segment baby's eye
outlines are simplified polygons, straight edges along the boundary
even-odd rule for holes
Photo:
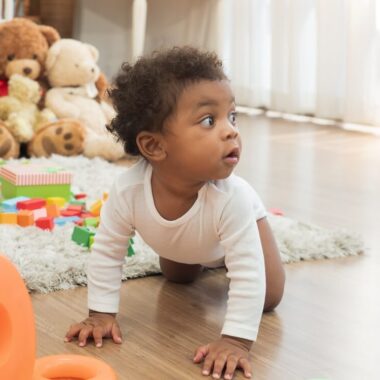
[[[228,117],[231,124],[235,126],[236,125],[237,113],[234,111],[230,113]]]
[[[203,126],[207,127],[211,127],[213,126],[215,121],[214,122],[214,118],[212,116],[209,116],[205,117],[205,118],[201,120],[200,124]]]

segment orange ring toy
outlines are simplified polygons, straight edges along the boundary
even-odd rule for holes
[[[78,380],[117,380],[115,372],[104,362],[94,358],[80,355],[57,355],[45,357],[35,360],[35,335],[34,316],[31,301],[23,281],[14,265],[4,256],[0,255],[0,374],[2,379],[10,380],[50,380],[60,378],[74,378]]]

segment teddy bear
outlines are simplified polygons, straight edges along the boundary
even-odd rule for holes
[[[72,39],[59,39],[49,49],[45,63],[47,76],[50,87],[46,94],[45,103],[59,118],[71,118],[81,121],[85,127],[85,136],[83,152],[85,156],[90,157],[98,156],[110,161],[115,161],[125,156],[123,145],[108,131],[106,127],[115,115],[114,109],[107,101],[103,100],[105,91],[100,93],[95,84],[97,80],[105,81],[97,63],[99,53],[95,46]]]
[[[8,94],[10,77],[15,73],[38,81],[44,93],[48,87],[48,82],[45,74],[45,65],[47,53],[50,46],[60,39],[59,33],[52,27],[43,25],[38,25],[27,19],[17,18],[0,23],[0,97]],[[71,119],[65,119],[52,122],[39,129],[27,145],[28,154],[39,156],[46,156],[55,153],[68,156],[83,153],[85,126],[79,120]],[[0,122],[0,158],[18,158],[20,150],[20,143],[5,123]],[[100,86],[107,86],[100,80]],[[41,101],[38,106],[44,106]],[[44,94],[41,99],[44,100]]]
[[[0,118],[19,143],[28,143],[33,137],[38,129],[52,121],[56,120],[56,117],[52,111],[46,108],[40,111],[37,105],[41,97],[41,92],[39,84],[34,80],[19,74],[13,74],[9,81],[9,87],[7,96],[0,97]]]

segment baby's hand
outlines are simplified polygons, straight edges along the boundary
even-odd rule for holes
[[[65,342],[70,342],[74,336],[78,336],[78,340],[79,346],[83,347],[86,345],[88,337],[93,337],[96,347],[102,347],[102,337],[112,338],[115,343],[122,343],[122,337],[120,329],[115,317],[115,314],[90,311],[89,313],[89,317],[79,323],[71,325],[69,330],[66,334],[65,338]]]
[[[250,341],[238,338],[224,336],[216,341],[205,346],[201,346],[196,350],[194,358],[194,363],[199,363],[204,360],[202,375],[210,375],[212,372],[212,377],[216,379],[220,378],[223,370],[225,368],[224,379],[232,379],[236,368],[240,368],[243,370],[245,377],[250,378],[252,370],[248,355],[252,342]]]

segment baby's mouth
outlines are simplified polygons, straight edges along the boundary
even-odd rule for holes
[[[232,164],[236,164],[239,160],[240,154],[240,149],[237,147],[233,149],[226,155],[225,155],[223,159],[227,162]]]

